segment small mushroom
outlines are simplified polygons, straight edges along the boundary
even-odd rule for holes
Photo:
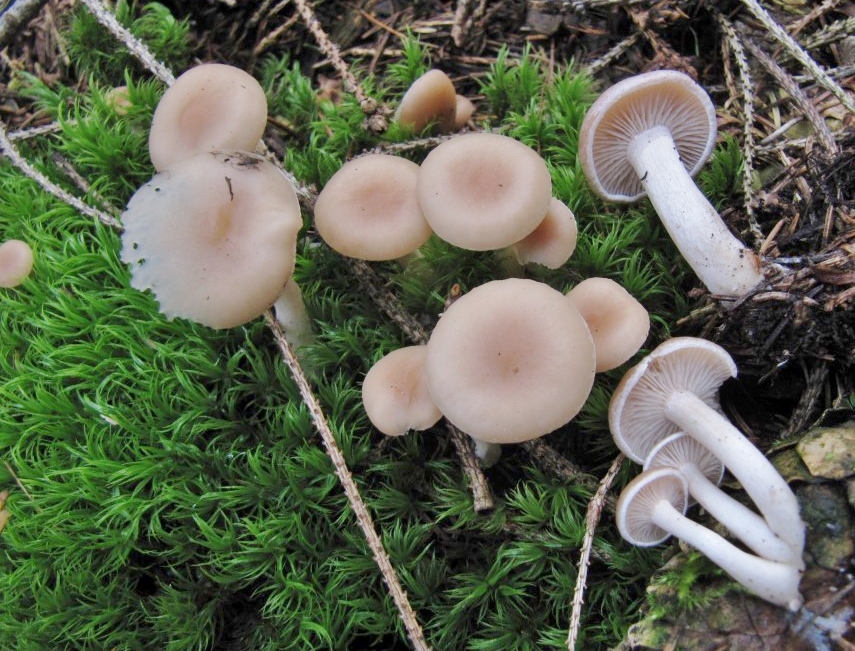
[[[596,372],[602,372],[616,368],[631,358],[641,347],[649,333],[650,323],[648,311],[620,284],[610,279],[598,277],[592,277],[581,281],[565,295],[579,311],[587,323],[595,344],[597,361]]]
[[[651,451],[644,463],[644,470],[661,467],[667,467],[679,471],[686,480],[689,493],[710,514],[757,554],[770,560],[792,564],[801,569],[805,566],[800,555],[796,556],[793,550],[772,532],[767,523],[762,517],[717,487],[724,475],[724,464],[696,440],[681,431],[661,440]]]
[[[556,198],[552,198],[549,204],[545,215],[536,228],[524,238],[509,247],[520,264],[536,263],[551,269],[557,269],[567,262],[574,252],[577,241],[578,229],[574,214],[563,202]]]
[[[431,151],[422,163],[417,186],[417,197],[426,219],[438,236],[455,246],[477,251],[502,249],[518,242],[534,231],[544,218],[551,200],[551,177],[544,161],[533,149],[510,137],[491,133],[466,133],[447,140]]]
[[[169,317],[184,317],[214,328],[227,328],[242,324],[258,316],[275,301],[293,272],[296,254],[296,236],[302,224],[299,204],[294,190],[287,178],[276,166],[259,156],[245,152],[211,152],[193,156],[156,175],[133,195],[122,217],[123,226],[121,260],[131,265],[131,285],[138,290],[152,290],[163,314]]]
[[[345,163],[329,180],[319,194],[314,209],[314,221],[319,234],[330,247],[348,257],[374,261],[396,259],[410,254],[427,241],[432,231],[422,212],[416,197],[416,188],[420,170],[417,164],[407,159],[388,154],[368,154]]]
[[[273,311],[276,319],[282,327],[285,338],[292,347],[298,348],[310,343],[313,339],[314,334],[311,320],[303,298],[302,292],[295,280],[291,278],[286,283],[284,288],[279,296],[273,304]]]
[[[380,431],[389,436],[400,436],[411,430],[425,430],[437,423],[442,416],[426,387],[425,370],[426,347],[422,345],[402,347],[387,354],[374,364],[365,376],[362,387],[363,404],[370,421]]]
[[[475,105],[468,97],[458,94],[457,93],[456,98],[455,125],[455,130],[458,131],[464,128],[468,123],[475,111]]]
[[[715,109],[708,95],[689,76],[676,71],[660,70],[630,77],[610,87],[591,105],[578,136],[580,162],[592,188],[606,200],[632,202],[646,193],[677,248],[710,292],[730,297],[742,296],[760,284],[763,278],[758,257],[730,232],[718,213],[691,179],[712,152],[717,132]]]
[[[801,577],[800,571],[792,565],[758,557],[741,550],[711,530],[691,520],[684,515],[688,502],[688,489],[685,478],[676,470],[669,468],[656,468],[641,473],[628,484],[619,497],[616,507],[616,523],[623,538],[632,544],[639,546],[652,546],[662,542],[672,535],[699,550],[750,591],[765,600],[793,611],[799,610],[803,601],[798,589]]]
[[[614,391],[609,408],[609,425],[616,444],[630,458],[641,464],[660,440],[675,432],[684,431],[720,459],[742,485],[768,523],[771,530],[793,550],[793,555],[800,558],[804,546],[805,528],[799,514],[798,502],[786,482],[767,459],[721,412],[717,398],[718,389],[725,380],[736,376],[736,365],[724,349],[714,343],[694,337],[677,337],[665,341],[625,374]]]
[[[267,119],[267,105],[265,93],[258,81],[241,69],[225,64],[209,63],[190,68],[179,76],[163,95],[154,112],[149,138],[150,157],[156,170],[161,171],[181,160],[202,152],[233,150],[254,151],[263,133]]]
[[[414,81],[403,97],[395,113],[395,118],[400,124],[408,126],[419,132],[431,123],[435,123],[438,130],[445,133],[455,130],[456,126],[456,119],[457,97],[454,86],[447,74],[437,69],[431,69]]]
[[[545,435],[570,421],[580,410],[592,388],[595,364],[593,341],[583,318],[561,292],[534,280],[512,278],[487,282],[456,299],[439,319],[427,343],[426,375],[428,389],[436,405],[450,422],[478,441],[503,444],[521,442]]]
[[[21,240],[11,239],[0,244],[0,288],[12,288],[22,284],[30,274],[34,263],[34,257],[32,249],[29,244]]]

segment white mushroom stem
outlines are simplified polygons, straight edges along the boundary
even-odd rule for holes
[[[668,500],[660,500],[653,509],[652,522],[661,528],[699,550],[750,591],[767,601],[794,611],[800,608],[803,601],[798,589],[801,576],[799,569],[789,564],[779,563],[752,555],[739,549],[716,533],[684,516]]]
[[[647,130],[635,137],[628,147],[627,155],[664,226],[682,255],[711,293],[726,296],[742,296],[757,286],[763,280],[758,257],[731,233],[717,212],[697,186],[683,164],[669,129],[662,125]]]
[[[676,391],[666,401],[666,417],[708,449],[721,461],[740,482],[766,520],[770,529],[793,550],[794,555],[800,559],[804,547],[805,527],[800,517],[797,499],[786,482],[761,452],[719,412],[714,409],[693,393],[686,391]]]
[[[483,468],[489,468],[497,463],[502,454],[501,445],[495,443],[487,442],[472,438],[475,455],[480,461]]]
[[[690,494],[704,509],[754,552],[769,560],[793,565],[800,569],[805,568],[800,554],[779,538],[770,528],[765,519],[723,491],[707,478],[694,463],[680,465],[679,470],[686,479]]]

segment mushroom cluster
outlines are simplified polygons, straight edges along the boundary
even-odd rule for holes
[[[456,299],[441,316],[425,346],[409,346],[385,355],[368,371],[363,384],[363,402],[369,419],[384,435],[402,435],[411,429],[424,430],[434,425],[442,416],[475,440],[478,456],[496,458],[496,446],[533,440],[566,424],[579,412],[590,394],[596,372],[625,363],[642,345],[650,325],[645,309],[613,281],[590,279],[614,284],[623,294],[616,300],[605,300],[595,309],[579,297],[588,292],[583,282],[565,295],[544,283],[529,279],[512,278],[487,282]]]
[[[131,267],[131,286],[152,291],[166,317],[184,317],[213,328],[230,328],[250,321],[279,300],[282,304],[299,302],[299,290],[283,293],[294,271],[297,235],[303,223],[295,190],[281,169],[254,152],[266,125],[267,100],[259,83],[244,71],[224,64],[203,64],[184,72],[164,94],[155,111],[149,138],[149,153],[157,173],[132,196],[124,212],[121,259]],[[297,304],[293,313],[305,319]]]
[[[795,495],[765,456],[722,414],[717,398],[719,386],[737,374],[735,363],[723,348],[709,341],[692,337],[675,337],[664,342],[624,375],[611,398],[608,423],[617,446],[631,459],[644,465],[644,471],[628,485],[621,497],[616,515],[618,526],[625,539],[637,545],[655,545],[673,534],[699,549],[750,590],[767,601],[795,610],[803,603],[797,589],[803,568],[804,529]],[[748,554],[699,524],[684,518],[691,496],[757,555]],[[740,482],[759,510],[759,515],[716,488],[725,468]]]

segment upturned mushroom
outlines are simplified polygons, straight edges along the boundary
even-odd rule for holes
[[[509,248],[520,264],[539,264],[551,269],[557,269],[567,262],[573,254],[577,243],[578,229],[574,214],[565,203],[556,198],[551,198],[546,213],[534,230],[521,240],[512,244]]]
[[[569,422],[579,411],[590,393],[595,373],[594,345],[584,319],[562,293],[538,281],[513,278],[488,282],[473,289],[453,302],[440,318],[428,341],[425,368],[427,387],[437,407],[450,422],[477,440],[498,444],[517,443],[542,436]]]
[[[445,133],[456,130],[456,112],[458,100],[454,86],[450,78],[443,71],[436,69],[431,69],[414,81],[405,93],[395,113],[395,118],[400,124],[410,127],[419,132],[431,123],[435,124],[438,131]]]
[[[674,536],[699,550],[750,591],[765,600],[793,611],[798,610],[804,601],[798,590],[802,573],[795,566],[758,557],[741,550],[711,530],[684,516],[688,501],[688,489],[685,478],[676,470],[669,468],[656,468],[641,473],[631,481],[621,493],[615,509],[617,526],[624,539],[637,546],[652,546]]]
[[[11,288],[20,285],[31,273],[34,262],[34,257],[32,249],[26,242],[16,239],[9,239],[0,244],[0,288]]]
[[[165,91],[154,112],[149,137],[149,153],[155,169],[161,171],[181,160],[202,152],[234,150],[254,151],[261,139],[267,120],[267,105],[265,93],[258,81],[241,69],[226,64],[208,63],[188,69]]]
[[[677,337],[665,341],[625,374],[614,391],[609,408],[609,425],[616,444],[630,458],[641,464],[662,438],[683,430],[722,461],[727,469],[738,479],[767,522],[771,530],[792,549],[794,557],[800,557],[804,546],[805,528],[799,514],[799,506],[795,496],[785,481],[768,460],[721,412],[717,399],[718,389],[725,380],[736,376],[736,365],[725,350],[712,342],[692,337]]]
[[[272,305],[283,290],[293,271],[296,254],[296,236],[302,224],[299,204],[294,190],[287,178],[276,166],[259,156],[245,152],[211,152],[192,156],[157,174],[134,194],[122,216],[123,226],[121,260],[131,265],[131,286],[142,291],[151,290],[159,303],[160,311],[170,318],[184,317],[214,328],[227,328],[242,324],[256,317]]]
[[[502,249],[520,241],[536,229],[545,216],[551,200],[552,182],[545,161],[532,149],[511,137],[490,133],[465,133],[443,142],[431,151],[421,165],[417,186],[417,197],[425,218],[439,237],[457,247],[479,251]]]
[[[368,154],[345,163],[329,180],[319,194],[314,207],[314,222],[320,236],[331,248],[349,257],[373,261],[390,260],[403,257],[415,251],[431,236],[432,230],[425,218],[416,196],[416,189],[420,171],[417,164],[407,159],[389,154]]]
[[[388,353],[373,365],[365,376],[362,387],[363,404],[370,421],[380,431],[389,436],[400,436],[411,430],[426,430],[438,422],[442,416],[427,390],[425,372],[426,347],[421,344],[401,348]]]
[[[704,509],[753,551],[759,555],[770,560],[791,564],[803,570],[804,564],[801,556],[774,534],[762,517],[717,487],[724,475],[724,464],[696,440],[681,431],[661,440],[651,451],[643,465],[644,470],[662,467],[671,468],[680,472],[686,480],[689,493]]]
[[[681,254],[710,292],[727,297],[741,297],[763,282],[758,256],[731,233],[717,212],[691,178],[709,157],[714,146],[717,132],[715,108],[706,92],[687,75],[677,71],[659,70],[630,77],[608,88],[592,105],[585,118],[579,135],[579,158],[591,187],[607,201],[632,202],[646,194]]]
[[[608,278],[592,277],[580,282],[565,295],[572,302],[586,321],[592,336],[596,351],[596,372],[603,372],[616,368],[628,360],[639,351],[649,333],[650,321],[648,312],[640,302],[618,283]]]

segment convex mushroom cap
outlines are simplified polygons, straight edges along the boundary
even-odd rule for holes
[[[524,279],[508,279],[489,282],[473,289],[453,302],[437,322],[427,345],[426,373],[428,389],[437,407],[450,422],[475,439],[491,443],[517,443],[547,434],[570,421],[579,411],[590,393],[595,373],[594,345],[584,319],[562,293],[541,282]]]
[[[551,198],[546,214],[536,228],[523,239],[511,245],[510,249],[521,264],[533,263],[542,265],[550,269],[557,269],[567,262],[575,250],[578,233],[578,229],[574,214],[566,204],[556,198]]]
[[[11,288],[20,285],[31,273],[34,262],[34,256],[31,247],[25,241],[14,239],[9,239],[0,244],[0,288]]]
[[[427,241],[432,231],[422,212],[416,196],[416,188],[420,170],[417,164],[409,160],[389,154],[368,154],[345,163],[329,180],[319,194],[314,209],[315,225],[320,235],[331,248],[349,257],[375,261],[396,259],[410,254]]]
[[[196,155],[156,175],[133,195],[122,217],[123,226],[121,259],[131,265],[131,285],[138,290],[152,290],[163,314],[169,317],[184,317],[214,328],[227,328],[242,324],[258,316],[278,298],[293,271],[296,253],[296,236],[302,224],[296,193],[287,178],[276,166],[260,157],[246,152],[211,152]]]
[[[567,293],[567,297],[580,312],[588,325],[596,348],[597,373],[613,369],[627,361],[641,348],[649,333],[650,323],[648,311],[627,290],[618,283],[608,278],[594,277],[583,280]]]
[[[453,131],[456,127],[456,119],[457,97],[454,86],[447,74],[437,69],[431,69],[415,80],[404,95],[395,113],[395,118],[400,124],[412,127],[417,133],[431,123],[435,123],[438,130],[444,133]]]
[[[417,186],[417,197],[426,219],[438,236],[456,246],[471,250],[492,250],[504,248],[521,240],[535,230],[545,216],[551,200],[552,182],[545,161],[532,149],[511,137],[490,133],[467,133],[450,138],[431,151],[422,163]]]
[[[801,577],[799,569],[789,564],[776,562],[752,555],[740,549],[709,529],[685,517],[688,500],[688,490],[685,479],[677,470],[662,467],[645,471],[632,480],[620,495],[615,510],[617,526],[622,536],[632,544],[642,546],[656,545],[673,535],[699,550],[750,591],[768,602],[796,611],[804,602],[798,588]]]
[[[364,378],[362,389],[363,404],[370,421],[380,431],[389,436],[400,436],[411,430],[425,430],[436,424],[442,416],[427,390],[425,374],[426,345],[402,347],[387,354],[374,364]]]
[[[149,136],[150,157],[156,170],[160,171],[181,160],[201,152],[235,150],[254,151],[262,136],[268,118],[266,97],[260,83],[243,70],[226,64],[208,63],[188,69],[167,89],[156,107]]]
[[[715,108],[706,92],[687,75],[676,71],[660,70],[630,77],[610,87],[591,106],[580,129],[579,146],[580,162],[592,188],[605,199],[612,201],[633,201],[646,194],[681,254],[710,292],[730,297],[743,295],[763,281],[757,256],[734,236],[691,178],[708,158],[714,146],[717,132]]]

